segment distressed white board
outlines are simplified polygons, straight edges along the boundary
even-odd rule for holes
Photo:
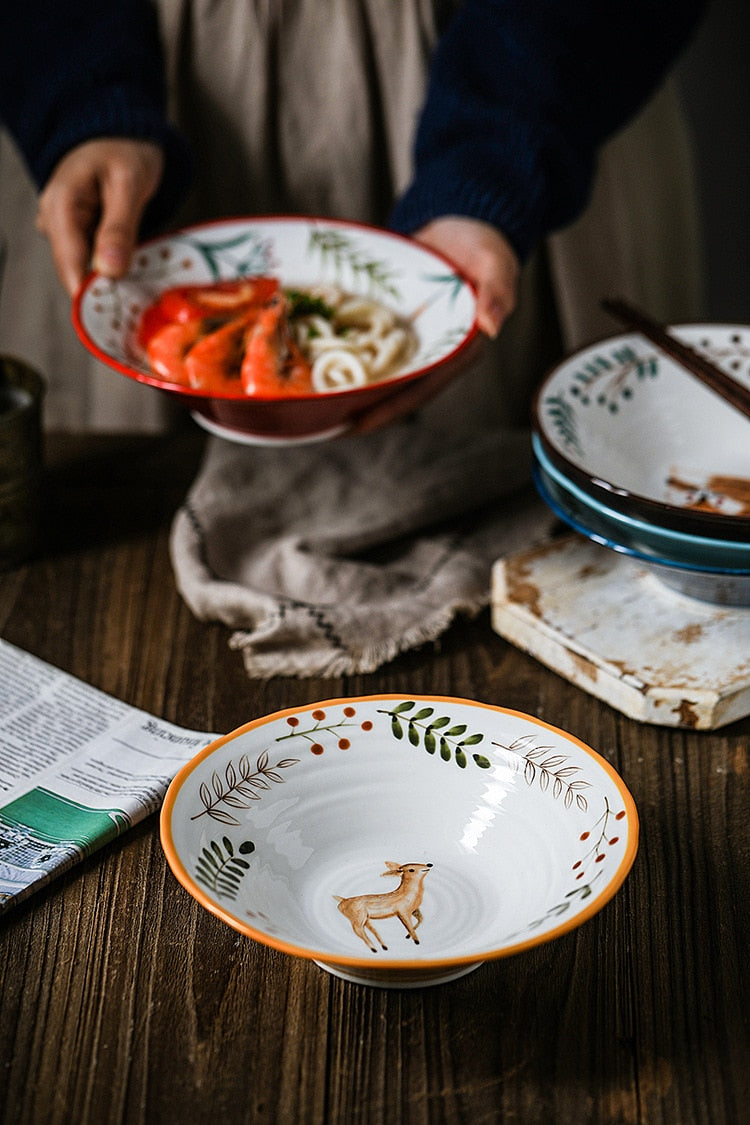
[[[579,536],[569,536],[499,560],[492,570],[492,624],[499,634],[581,688],[636,720],[668,726],[708,730],[718,728],[750,714],[750,608],[716,606],[685,596],[662,585],[653,573],[629,557],[621,556]]]

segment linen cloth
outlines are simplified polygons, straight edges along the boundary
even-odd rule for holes
[[[250,448],[211,438],[201,472],[172,525],[171,550],[178,586],[189,607],[201,619],[222,621],[233,629],[230,644],[241,652],[250,677],[337,675],[370,672],[402,651],[436,639],[459,613],[473,615],[488,603],[491,564],[502,554],[543,540],[555,519],[529,487],[529,446],[526,432],[495,430],[466,438],[442,433],[409,419],[377,432],[292,449]]]

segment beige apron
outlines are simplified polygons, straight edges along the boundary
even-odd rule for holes
[[[452,5],[430,0],[159,0],[173,114],[194,144],[198,164],[196,186],[176,223],[233,214],[300,212],[385,222],[393,197],[409,180],[412,135],[423,97],[429,58],[438,34],[436,11],[444,14]],[[425,413],[436,425],[494,407],[496,416],[517,423],[527,417],[530,390],[558,354],[613,329],[598,307],[601,296],[617,293],[642,303],[657,317],[689,319],[699,315],[697,227],[688,138],[673,89],[668,84],[636,122],[606,146],[591,206],[575,226],[549,239],[524,271],[520,308],[476,372],[443,394]],[[47,428],[156,431],[168,424],[167,398],[100,365],[86,353],[71,327],[69,303],[54,275],[47,244],[34,230],[35,193],[10,139],[0,136],[0,234],[6,245],[5,281],[0,296],[0,349],[35,364],[48,379]]]

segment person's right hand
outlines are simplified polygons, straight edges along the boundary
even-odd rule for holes
[[[490,337],[495,337],[516,306],[520,267],[517,255],[502,232],[487,223],[464,216],[456,215],[437,218],[415,232],[414,238],[430,248],[438,251],[454,262],[475,285],[477,293],[477,322],[480,330]]]
[[[49,240],[56,269],[65,288],[72,296],[90,267],[111,278],[121,277],[127,271],[136,242],[144,209],[157,190],[163,173],[164,158],[161,148],[153,142],[126,138],[97,138],[83,143],[68,152],[58,163],[40,196],[36,226]]]

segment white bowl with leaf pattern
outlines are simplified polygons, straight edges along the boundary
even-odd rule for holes
[[[465,699],[387,694],[327,700],[257,718],[214,742],[180,771],[168,790],[161,816],[161,838],[170,867],[181,884],[211,913],[250,939],[314,962],[335,975],[360,983],[391,987],[416,987],[449,981],[489,960],[516,954],[566,934],[593,916],[614,896],[630,869],[637,851],[638,819],[633,799],[616,771],[604,758],[574,736],[526,714]]]
[[[533,407],[533,426],[549,458],[573,484],[586,490],[592,499],[635,519],[696,536],[750,542],[750,425],[745,417],[637,332],[603,340],[572,355],[556,366],[539,387]],[[717,364],[741,384],[750,387],[750,326],[698,324],[674,326],[673,334]]]
[[[143,244],[137,250],[128,276],[115,282],[94,273],[85,280],[73,301],[73,322],[81,341],[97,358],[125,376],[181,400],[205,429],[235,441],[253,444],[284,444],[325,439],[345,432],[363,415],[399,394],[426,402],[463,368],[477,340],[475,291],[450,262],[415,241],[382,229],[351,222],[305,217],[256,217],[223,220],[182,229]],[[303,287],[337,283],[345,292],[377,299],[412,324],[417,338],[417,350],[392,378],[343,390],[281,398],[203,392],[156,377],[137,339],[141,313],[169,287],[263,275],[277,277],[283,286]]]

